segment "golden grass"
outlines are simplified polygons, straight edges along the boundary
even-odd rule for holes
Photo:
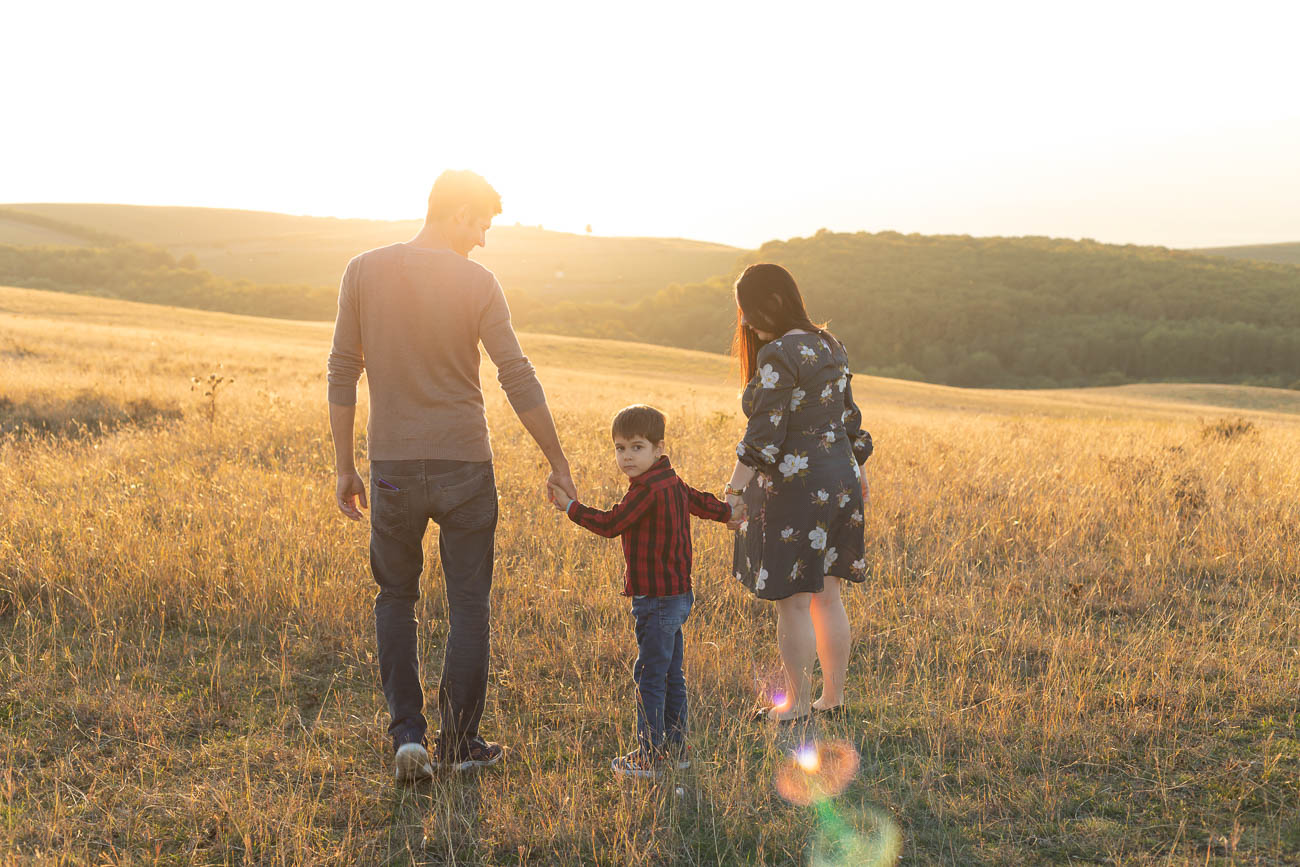
[[[0,437],[0,759],[0,851],[8,861],[40,863],[801,863],[828,814],[783,802],[773,784],[789,760],[775,736],[738,719],[777,669],[772,611],[729,580],[730,537],[715,524],[695,530],[697,605],[686,631],[697,768],[679,778],[683,788],[618,785],[605,769],[632,736],[631,634],[617,545],[580,532],[541,501],[542,460],[492,385],[487,385],[501,499],[488,734],[513,748],[502,768],[409,791],[392,785],[373,650],[365,529],[336,515],[322,380],[329,326],[277,322],[0,289],[0,393],[18,407],[74,417],[79,394],[116,408],[142,399],[183,413],[54,436],[28,428]],[[1226,438],[1201,434],[1224,410],[1130,394],[970,392],[860,377],[854,382],[877,445],[867,534],[872,580],[847,597],[856,642],[850,672],[854,723],[821,732],[851,741],[861,758],[856,780],[831,805],[840,819],[866,827],[876,807],[899,823],[907,863],[1291,863],[1300,849],[1300,587],[1300,416],[1235,409],[1254,429]],[[670,451],[683,477],[704,488],[721,486],[741,424],[726,360],[657,348],[527,335],[587,500],[607,504],[622,492],[608,455],[607,419],[627,402],[650,401],[670,413]],[[421,608],[427,681],[436,682],[446,619],[430,531],[430,574]],[[233,378],[209,424],[190,382],[219,368]]]

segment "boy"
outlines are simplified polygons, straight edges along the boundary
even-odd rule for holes
[[[638,748],[611,761],[614,773],[644,778],[657,776],[661,763],[672,760],[679,770],[691,765],[684,740],[687,723],[687,699],[682,668],[683,646],[682,625],[690,614],[692,602],[690,514],[720,522],[731,521],[731,507],[711,495],[691,488],[676,476],[664,451],[665,419],[660,410],[637,404],[620,411],[613,420],[612,435],[617,465],[631,480],[626,495],[612,510],[602,511],[583,505],[555,486],[549,487],[553,502],[575,523],[603,537],[621,537],[626,564],[624,595],[631,597],[639,653],[633,670],[638,692],[637,732]]]

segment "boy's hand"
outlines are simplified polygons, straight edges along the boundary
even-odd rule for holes
[[[728,502],[732,509],[731,519],[725,525],[731,530],[738,530],[741,525],[748,519],[747,508],[741,500],[737,497],[733,503],[733,498],[728,497]]]
[[[550,501],[555,505],[558,510],[567,512],[568,508],[574,500],[560,486],[550,483],[549,488]]]

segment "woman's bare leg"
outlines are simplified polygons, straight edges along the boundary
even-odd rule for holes
[[[812,705],[819,709],[832,708],[843,704],[846,674],[850,648],[850,626],[840,593],[841,579],[826,575],[823,591],[811,595],[810,616],[816,637],[816,649],[823,675],[822,695]]]
[[[778,720],[807,716],[810,712],[811,698],[811,675],[817,647],[810,610],[812,593],[798,593],[776,602],[778,618],[778,646],[784,669],[788,691],[785,703],[774,708],[770,713],[771,719]]]

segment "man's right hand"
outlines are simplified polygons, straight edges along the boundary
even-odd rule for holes
[[[354,471],[349,473],[340,473],[337,478],[336,489],[336,503],[341,512],[351,520],[359,521],[363,516],[353,499],[358,499],[360,508],[368,508],[367,497],[364,483],[359,474]]]

